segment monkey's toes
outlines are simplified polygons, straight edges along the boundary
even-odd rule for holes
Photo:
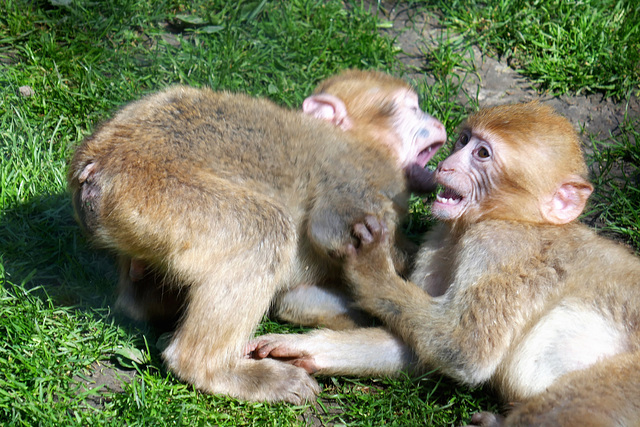
[[[282,363],[282,366],[287,368],[281,372],[277,383],[273,384],[273,389],[275,400],[281,400],[295,404],[301,404],[312,401],[320,393],[321,389],[316,380],[312,377],[302,368],[287,364]]]
[[[269,334],[257,338],[248,345],[251,350],[251,357],[258,360],[269,358],[290,364],[303,369],[309,374],[315,374],[318,369],[314,357],[303,350],[299,349],[295,344],[297,340],[304,339],[304,335],[290,334]]]

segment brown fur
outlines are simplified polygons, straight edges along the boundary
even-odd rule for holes
[[[97,245],[113,250],[120,256],[120,303],[135,317],[179,318],[178,326],[163,356],[171,371],[202,390],[252,400],[284,400],[297,403],[313,397],[319,387],[302,369],[270,360],[257,361],[245,358],[245,346],[277,294],[285,295],[292,286],[337,283],[342,279],[340,253],[351,239],[349,225],[375,212],[394,225],[405,210],[407,187],[400,159],[403,127],[376,139],[358,138],[358,131],[346,132],[308,115],[281,108],[268,101],[235,94],[177,86],[129,104],[81,144],[71,162],[68,179],[79,222]],[[326,111],[343,111],[342,123],[356,124],[337,96],[326,94],[321,99],[312,97],[309,106],[320,105],[324,120],[333,121]],[[366,78],[372,83],[365,89],[374,91],[377,80],[387,85],[391,78],[381,74],[353,71],[337,82]],[[439,122],[421,112],[412,119],[413,126],[445,132]],[[396,87],[385,87],[388,99],[403,100],[409,88],[395,79]],[[395,127],[394,114],[379,119]],[[426,145],[442,143],[436,139],[415,141]],[[400,267],[403,258],[394,249],[394,258]],[[349,318],[346,307],[334,315]],[[305,311],[293,314],[304,321]],[[310,322],[318,322],[319,315],[312,314]],[[286,299],[277,306],[287,307]]]
[[[573,222],[582,210],[592,186],[582,176],[587,171],[573,129],[552,111],[535,103],[484,110],[465,124],[453,154],[438,166],[437,180],[448,188],[439,195],[432,211],[445,222],[429,235],[418,256],[417,266],[408,282],[398,276],[388,255],[389,245],[385,224],[370,218],[354,228],[362,243],[358,249],[352,246],[346,271],[360,306],[378,317],[414,351],[421,366],[436,367],[465,385],[492,384],[507,401],[516,401],[516,407],[505,419],[486,413],[474,415],[473,424],[489,426],[501,425],[636,425],[640,416],[640,260],[625,247],[598,236],[586,226]],[[291,336],[262,336],[252,347],[258,357],[300,357],[306,370],[324,374],[341,373],[385,373],[398,365],[416,366],[393,336],[380,331],[371,345],[395,349],[380,357],[373,349],[359,364],[341,361],[349,348],[329,331],[295,339]],[[530,181],[518,181],[521,192],[503,191],[501,184],[509,173],[519,174],[520,166],[534,175]],[[534,206],[533,212],[525,212],[522,220],[503,208],[503,201],[520,213],[523,206]],[[360,343],[360,337],[372,332],[351,331],[349,339]],[[330,350],[322,349],[322,343],[336,341]],[[460,204],[450,189],[462,197]],[[505,122],[517,128],[502,127]]]

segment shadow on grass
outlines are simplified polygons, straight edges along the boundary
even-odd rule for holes
[[[149,348],[154,365],[160,369],[159,351],[155,344],[161,333],[143,323],[132,321],[121,313],[112,310],[115,300],[115,293],[118,276],[114,256],[92,247],[82,233],[74,218],[69,193],[37,196],[26,203],[4,210],[0,215],[0,262],[4,269],[6,280],[25,289],[34,289],[35,294],[44,299],[49,298],[54,306],[75,308],[99,320],[108,322],[112,319],[127,332],[138,349]],[[111,360],[120,368],[121,361],[114,355]],[[132,366],[122,365],[128,370]]]
[[[26,288],[40,287],[47,292],[56,305],[101,308],[108,307],[113,301],[114,291],[117,278],[114,260],[107,254],[93,249],[82,234],[74,219],[69,194],[54,194],[36,197],[23,204],[4,210],[0,216],[0,252],[7,279],[15,284],[21,284]]]

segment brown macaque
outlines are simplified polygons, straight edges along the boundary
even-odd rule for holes
[[[446,140],[446,131],[438,120],[422,112],[419,108],[417,95],[407,84],[384,74],[350,70],[321,82],[316,89],[303,103],[303,112],[309,115],[331,123],[351,136],[369,142],[374,141],[389,148],[397,166],[404,171],[409,192],[430,193],[436,188],[433,173],[425,169],[426,164]],[[289,322],[307,326],[322,326],[334,329],[345,329],[371,324],[372,319],[356,307],[337,276],[320,282],[314,277],[311,281],[289,286],[278,294],[272,305],[270,315]],[[151,321],[154,325],[163,329],[171,329],[179,318],[184,294],[179,293],[179,287],[167,285],[167,274],[149,267],[141,260],[132,260],[126,254],[120,254],[119,264],[120,276],[117,307],[134,319]],[[407,272],[410,259],[418,248],[398,233],[396,245],[398,249],[396,263],[400,271]]]
[[[72,159],[68,177],[77,219],[94,242],[120,255],[120,303],[138,318],[178,316],[177,326],[162,358],[173,373],[201,390],[247,400],[303,402],[318,393],[318,385],[303,369],[273,360],[256,360],[246,357],[246,347],[262,317],[274,302],[276,314],[296,320],[323,323],[322,313],[308,312],[314,298],[327,306],[325,311],[336,317],[350,317],[348,302],[320,289],[325,285],[342,283],[342,251],[352,239],[351,225],[370,215],[381,216],[392,229],[404,213],[408,190],[428,190],[434,187],[433,174],[423,167],[447,138],[442,124],[419,109],[417,96],[406,83],[378,72],[348,71],[321,84],[316,93],[305,100],[304,113],[287,110],[268,101],[237,94],[177,86],[129,104],[82,143]],[[392,256],[398,269],[404,269],[405,256],[394,247]]]
[[[251,346],[255,357],[288,357],[290,363],[319,374],[384,374],[400,368],[436,367],[459,382],[473,386],[488,383],[515,406],[505,417],[488,413],[474,414],[472,424],[485,426],[510,425],[596,426],[637,425],[640,413],[640,260],[625,247],[597,235],[585,225],[576,222],[592,190],[577,136],[568,121],[539,103],[492,107],[471,116],[463,127],[452,154],[437,167],[436,180],[443,188],[431,210],[443,223],[428,236],[417,257],[416,266],[408,282],[397,275],[389,253],[389,228],[383,218],[371,216],[353,227],[359,243],[347,245],[345,272],[359,306],[380,318],[391,331],[364,329],[343,332],[321,331],[305,335],[275,335],[260,337]]]

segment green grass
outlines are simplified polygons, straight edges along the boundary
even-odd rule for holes
[[[592,169],[592,180],[597,189],[592,199],[592,214],[596,220],[600,220],[596,225],[605,230],[622,236],[636,248],[640,248],[640,120],[627,120],[621,128],[620,132],[606,141],[592,140],[594,153],[590,160]]]
[[[622,100],[631,93],[640,94],[640,3],[633,0],[582,0],[578,1],[552,0],[495,0],[491,1],[475,0],[434,1],[422,2],[418,0],[414,3],[425,3],[433,10],[441,11],[445,27],[461,33],[471,42],[478,44],[484,51],[497,54],[538,84],[540,89],[556,94],[571,92],[576,94],[600,92]]]
[[[326,424],[365,425],[461,425],[478,409],[499,409],[488,389],[468,390],[436,375],[420,378],[380,379],[320,378],[324,391],[317,405],[258,404],[199,393],[166,372],[159,358],[160,337],[143,325],[132,324],[111,311],[116,273],[110,256],[90,248],[73,220],[65,181],[66,163],[76,145],[121,104],[176,82],[266,96],[285,106],[297,107],[319,80],[347,67],[372,68],[403,73],[393,41],[377,34],[382,25],[357,2],[294,0],[288,2],[200,0],[119,0],[108,2],[81,0],[4,0],[0,6],[0,319],[0,425],[298,425],[317,419]],[[554,2],[538,2],[535,10],[517,2],[494,1],[481,8],[474,2],[449,2],[442,19],[467,37],[444,38],[427,54],[430,65],[426,71],[433,83],[416,83],[424,108],[445,122],[450,135],[468,111],[456,101],[466,74],[473,71],[466,58],[470,40],[508,56],[544,88],[559,92],[598,91],[623,98],[638,82],[638,74],[625,64],[636,62],[638,9],[622,2],[617,10],[583,1],[600,20],[582,31],[619,19],[591,56],[598,59],[598,72],[586,70],[577,80],[567,69],[561,74],[549,65],[539,65],[539,75],[525,69],[532,56],[519,56],[525,46],[536,46],[534,19],[545,23],[545,10]],[[594,207],[600,223],[640,247],[639,228],[637,123],[630,119],[623,131],[607,141],[594,141],[593,165],[598,192]],[[416,199],[409,227],[414,235],[425,229],[428,210]],[[518,17],[528,19],[531,32],[515,32],[508,10],[521,5]],[[265,319],[258,332],[300,330]],[[613,71],[605,62],[606,53],[622,51],[624,36],[627,55],[610,54],[620,65]],[[17,93],[20,87],[31,86],[35,95],[26,98]],[[94,376],[101,370],[110,380],[110,389]],[[542,64],[549,52],[540,49],[535,60]],[[558,50],[558,55],[581,61],[573,53]],[[601,88],[586,77],[598,74],[594,82],[609,82]],[[569,18],[553,16],[555,24]],[[472,96],[470,108],[478,106]]]

